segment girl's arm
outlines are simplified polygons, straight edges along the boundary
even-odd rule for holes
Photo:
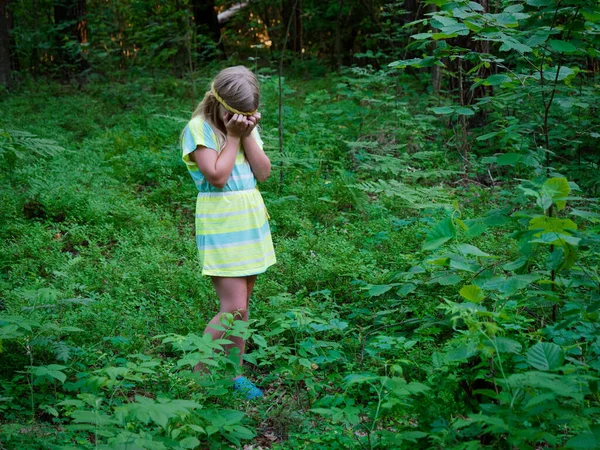
[[[260,113],[257,113],[249,118],[250,125],[247,131],[242,137],[242,145],[249,163],[256,179],[260,182],[266,181],[270,175],[271,165],[270,160],[261,147],[259,146],[251,132],[254,128],[260,119]]]
[[[243,135],[248,127],[248,122],[244,116],[235,114],[228,121],[224,120],[227,133],[225,146],[220,153],[202,146],[198,146],[190,156],[206,179],[210,184],[217,188],[223,188],[230,176],[234,166],[238,148]]]

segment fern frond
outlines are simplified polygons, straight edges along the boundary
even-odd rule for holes
[[[396,197],[404,202],[406,206],[417,209],[430,208],[453,208],[452,204],[452,200],[445,187],[441,186],[425,187],[413,187],[395,180],[380,180],[375,182],[370,181],[359,183],[353,186],[365,192],[373,194],[382,194],[389,197]]]
[[[25,131],[0,129],[0,155],[9,153],[20,159],[24,159],[30,154],[42,157],[52,156],[60,152],[66,150],[55,141],[50,139],[40,138],[33,134]]]

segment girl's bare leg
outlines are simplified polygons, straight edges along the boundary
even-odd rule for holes
[[[249,312],[249,303],[250,299],[257,277],[257,275],[254,275],[246,277],[247,283],[247,297],[246,308]]]
[[[220,312],[214,316],[208,324],[204,332],[210,334],[214,340],[222,338],[225,332],[212,327],[212,325],[218,325],[221,329],[224,325],[220,323],[223,313],[229,313],[233,314],[235,320],[242,320],[247,322],[248,318],[248,301],[249,297],[248,290],[248,277],[230,278],[216,276],[211,278],[220,301]],[[230,348],[235,347],[239,349],[240,362],[245,349],[245,342],[241,337],[228,337],[233,343],[224,347],[225,351],[229,351]],[[199,363],[194,370],[204,370],[203,364]]]

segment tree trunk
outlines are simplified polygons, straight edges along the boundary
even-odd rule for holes
[[[221,41],[221,36],[220,27],[217,14],[215,8],[215,4],[214,0],[192,0],[192,9],[197,35],[207,35],[213,40],[219,50],[224,53],[224,47]],[[202,41],[198,40],[199,46],[203,46]],[[199,48],[199,49],[202,54],[205,48]]]
[[[338,13],[336,22],[335,35],[335,53],[334,58],[335,68],[339,69],[342,63],[342,39],[341,35],[342,31],[342,20],[343,4],[343,0],[339,0],[338,5]]]
[[[7,6],[8,6],[8,2],[4,0],[0,0],[0,85],[4,84],[6,87],[10,87],[10,67],[9,26]]]
[[[10,60],[10,68],[11,72],[16,72],[20,71],[20,64],[16,48],[16,42],[14,34],[11,32],[14,28],[14,15],[12,9],[8,7],[8,12],[7,16],[8,24],[9,46]],[[7,6],[10,4],[10,0],[6,0],[5,3]]]
[[[439,95],[441,87],[442,76],[441,72],[441,68],[437,65],[433,65],[431,68],[431,84],[432,90],[435,95]],[[430,4],[427,8],[429,13],[435,13],[437,10],[437,6],[434,4]],[[433,47],[437,44],[430,44],[430,49],[433,50]]]
[[[302,0],[298,0],[296,11],[296,20],[297,42],[297,49],[296,51],[300,53],[302,60],[303,54],[303,33],[302,10]]]
[[[86,0],[57,0],[54,5],[54,20],[55,24],[58,29],[57,36],[58,58],[59,64],[66,64],[70,66],[75,66],[80,70],[85,70],[88,66],[87,61],[83,59],[81,51],[74,53],[65,45],[65,42],[75,41],[80,45],[88,41],[87,40]]]

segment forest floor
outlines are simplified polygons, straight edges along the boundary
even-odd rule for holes
[[[485,366],[467,361],[475,352],[442,361],[457,336],[447,301],[459,302],[459,288],[475,277],[431,256],[432,227],[452,218],[471,219],[487,217],[490,233],[471,233],[469,246],[509,262],[517,250],[502,210],[514,195],[502,174],[465,175],[450,127],[425,110],[433,103],[410,78],[399,83],[347,74],[307,80],[288,79],[284,87],[284,148],[279,150],[277,78],[264,76],[261,133],[274,166],[271,178],[259,187],[268,207],[278,263],[258,278],[251,304],[250,331],[236,324],[233,333],[249,333],[246,372],[265,392],[265,399],[250,404],[231,396],[229,382],[235,363],[217,355],[211,376],[203,377],[188,370],[200,359],[210,360],[210,344],[199,335],[219,306],[209,279],[201,277],[196,255],[194,224],[195,187],[180,159],[179,136],[208,80],[197,80],[195,101],[187,83],[174,79],[143,79],[121,84],[92,83],[81,88],[40,81],[1,100],[0,130],[27,132],[56,144],[24,136],[14,152],[14,165],[3,170],[0,206],[0,299],[2,303],[0,414],[0,448],[205,448],[390,448],[443,447],[460,441],[479,442],[479,427],[459,438],[449,423],[465,417],[481,399],[474,387],[464,388],[464,379],[479,380],[482,389],[491,389]],[[522,319],[518,326],[535,334],[537,316]],[[462,363],[464,377],[454,373],[453,361]],[[455,353],[467,351],[457,344]]]

